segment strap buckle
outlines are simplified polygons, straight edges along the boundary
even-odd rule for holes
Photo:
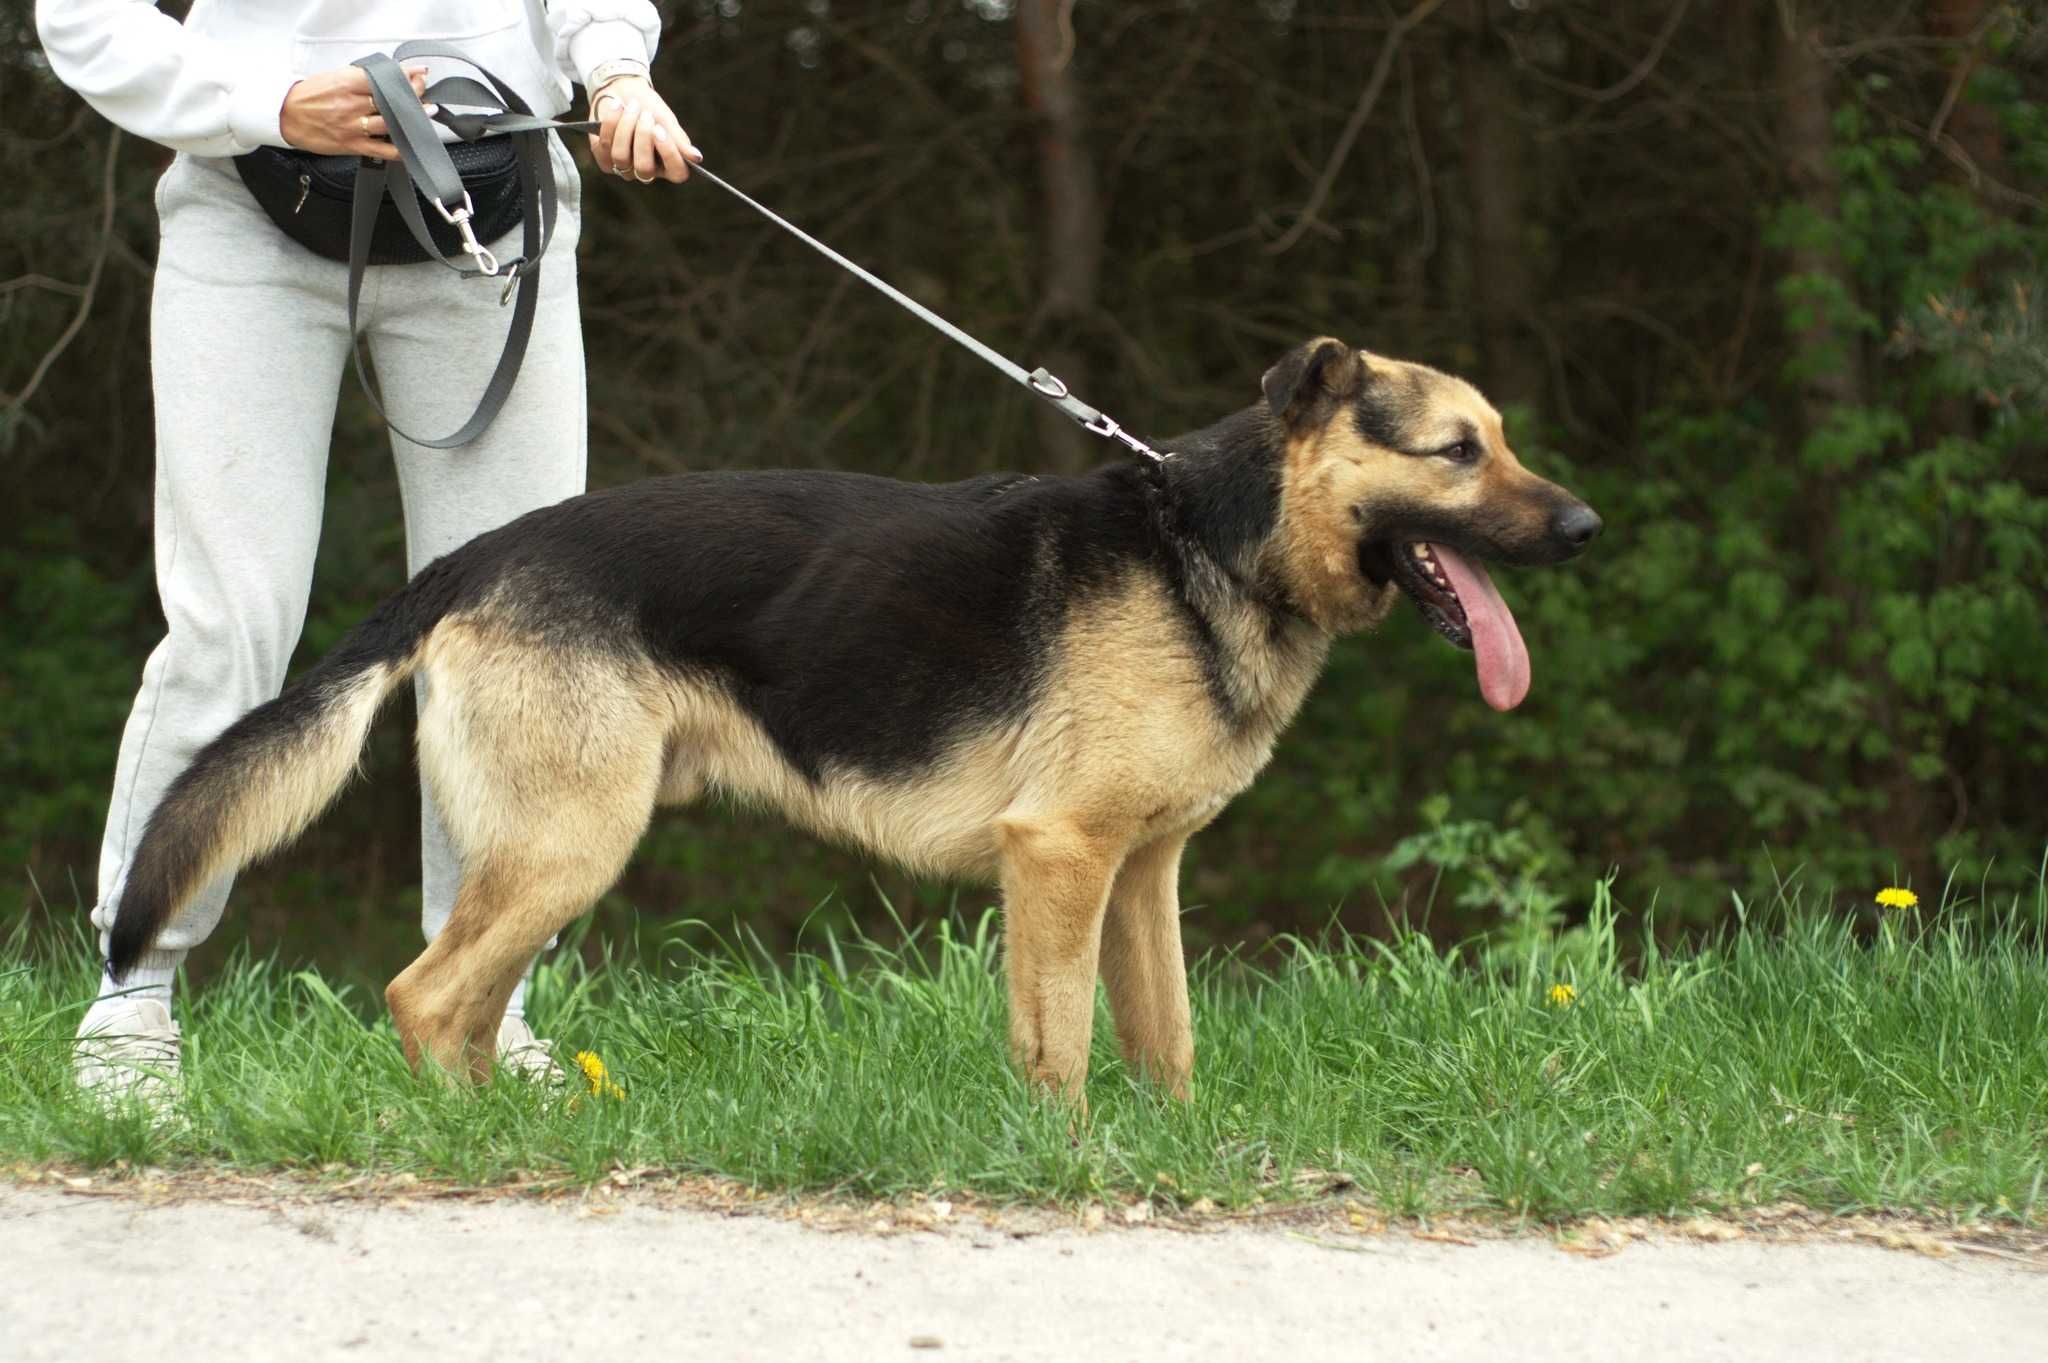
[[[1030,386],[1039,393],[1055,401],[1069,397],[1071,392],[1064,381],[1041,366],[1026,378]]]
[[[471,225],[473,203],[466,189],[462,197],[462,207],[451,210],[437,199],[429,197],[429,201],[446,222],[454,226],[460,234],[462,250],[476,259],[480,273],[488,277],[495,277],[500,269],[495,256],[479,242]]]

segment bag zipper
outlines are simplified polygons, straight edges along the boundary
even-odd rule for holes
[[[292,211],[294,215],[298,214],[303,207],[311,190],[311,178],[309,174],[302,172],[298,177],[300,192]]]

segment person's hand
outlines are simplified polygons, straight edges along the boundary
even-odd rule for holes
[[[703,159],[667,104],[643,77],[625,76],[607,82],[592,100],[591,117],[600,122],[600,130],[590,137],[591,151],[601,170],[648,184],[659,177],[678,184],[687,179],[690,165]]]
[[[371,96],[368,73],[361,68],[351,65],[303,78],[289,88],[280,110],[280,128],[288,145],[318,154],[346,154],[394,161],[399,155]],[[423,64],[404,67],[417,97],[424,96],[427,69]],[[425,106],[430,115],[435,107]]]

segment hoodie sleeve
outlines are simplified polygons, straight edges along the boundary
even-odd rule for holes
[[[590,72],[604,62],[624,58],[652,62],[661,30],[661,20],[650,0],[547,0],[548,27],[553,36],[555,64],[564,76],[587,87]]]
[[[263,144],[286,146],[279,127],[280,105],[296,78],[289,70],[251,69],[144,0],[37,0],[35,13],[38,36],[55,75],[113,123],[131,133],[178,150],[206,156],[237,156]]]

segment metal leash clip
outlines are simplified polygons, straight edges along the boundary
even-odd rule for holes
[[[1126,431],[1114,420],[1105,415],[1098,413],[1094,419],[1081,422],[1084,429],[1093,434],[1118,442],[1132,451],[1158,463],[1163,463],[1168,456],[1159,453],[1140,439]]]
[[[1103,413],[1072,397],[1069,387],[1066,382],[1041,366],[1024,377],[1028,386],[1057,404],[1087,432],[1116,442],[1156,462],[1162,462],[1167,458],[1124,430],[1118,423]]]
[[[480,273],[488,277],[495,277],[498,272],[498,263],[494,255],[478,241],[470,224],[474,205],[469,194],[465,189],[461,207],[452,211],[435,198],[428,199],[444,219],[459,231],[464,252],[476,258]]]

